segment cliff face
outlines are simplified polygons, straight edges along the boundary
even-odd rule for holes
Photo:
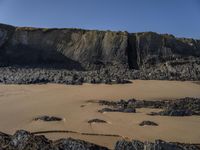
[[[132,69],[139,69],[144,66],[154,65],[158,63],[177,58],[177,57],[200,56],[200,40],[175,38],[173,35],[161,35],[153,32],[139,33],[116,32],[106,31],[94,31],[75,29],[54,29],[32,28],[16,27],[0,24],[0,64],[12,65],[15,64],[31,65],[46,64],[58,64],[70,69],[85,70],[96,69],[99,67],[104,67],[108,65],[118,65],[127,66]]]
[[[81,67],[86,69],[95,65],[99,65],[104,64],[115,62],[122,63],[126,63],[127,60],[125,52],[127,47],[127,33],[121,32],[110,32],[94,31],[90,31],[74,29],[47,29],[25,28],[17,28],[5,26],[0,26],[0,40],[1,62],[11,64],[25,64],[48,63],[58,63],[74,65],[80,69]]]
[[[139,66],[143,65],[146,63],[151,63],[155,64],[161,62],[170,60],[175,58],[176,57],[181,57],[196,56],[194,57],[200,56],[200,40],[188,39],[184,39],[176,38],[172,35],[162,35],[151,32],[146,32],[148,33],[142,33],[134,34],[136,38],[136,42],[135,47],[137,55],[137,62]]]

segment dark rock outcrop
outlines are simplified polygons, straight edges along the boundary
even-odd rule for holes
[[[139,108],[156,108],[163,109],[163,111],[157,112],[153,112],[148,115],[152,115],[171,116],[183,116],[200,115],[200,100],[199,98],[195,98],[185,97],[187,98],[183,98],[174,100],[162,100],[158,101],[154,100],[155,101],[139,100],[131,99],[126,101],[126,100],[115,101],[111,101],[101,100],[98,102],[100,105],[105,105],[110,107],[108,108],[104,108],[98,111],[101,112],[113,112],[111,111],[126,112],[124,111],[128,108],[131,108],[135,110],[131,112],[136,112],[136,109]]]
[[[107,150],[107,148],[100,146],[87,142],[81,140],[77,140],[70,138],[66,139],[62,139],[55,141],[48,140],[45,136],[39,135],[35,135],[29,132],[23,130],[19,130],[13,135],[9,135],[2,133],[0,133],[0,149],[5,150]]]
[[[142,126],[146,126],[144,125],[151,126],[158,126],[158,124],[152,121],[143,121],[138,125]]]
[[[23,130],[19,130],[13,135],[9,135],[4,133],[0,133],[0,149],[3,150],[108,150],[108,148],[80,140],[76,139],[69,138],[67,139],[61,139],[54,141],[47,139],[45,136],[41,135],[35,135],[27,131]],[[149,142],[143,142],[135,140],[131,141],[122,140],[118,141],[115,146],[115,150],[168,150],[198,150],[200,149],[200,145],[198,144],[190,144],[178,143],[166,142],[161,140],[157,140],[153,143]]]
[[[54,142],[54,148],[60,150],[108,150],[108,148],[100,146],[87,142],[81,140],[77,140],[70,138],[66,139],[61,139]]]
[[[11,136],[7,134],[0,132],[0,148],[2,148],[2,149],[6,147],[9,143],[11,140]]]
[[[35,149],[39,149],[44,150],[53,149],[52,141],[50,141],[43,136],[35,136],[33,135],[29,132],[22,130],[18,130],[20,131],[16,131],[16,132],[12,137],[11,135],[11,139],[9,143],[6,147],[6,149],[10,149],[23,150],[30,149],[34,150]]]
[[[90,69],[110,63],[118,62],[122,64],[126,63],[125,49],[126,51],[127,43],[128,33],[124,32],[115,32],[93,31],[77,29],[48,29],[20,27],[16,27],[4,25],[0,24],[0,38],[1,59],[0,59],[2,63],[9,64],[35,65],[40,64],[61,64],[64,68],[71,69],[82,70],[86,69]]]
[[[51,29],[41,28],[17,27],[1,24],[0,25],[0,72],[6,72],[0,75],[0,82],[5,83],[45,83],[50,82],[54,83],[77,84],[82,84],[83,82],[96,83],[105,83],[109,84],[120,83],[129,83],[128,79],[147,79],[170,80],[200,80],[200,40],[179,38],[166,34],[158,34],[153,32],[135,33],[104,31],[73,29]]]
[[[39,120],[44,121],[62,121],[63,119],[59,117],[51,116],[41,116],[34,118],[35,121]]]
[[[189,116],[194,115],[196,114],[191,111],[192,110],[185,109],[183,110],[169,109],[168,108],[163,111],[156,113],[151,114],[149,115],[154,115],[169,116]]]
[[[198,150],[200,149],[200,145],[190,144],[177,143],[167,142],[160,140],[155,140],[155,142],[154,143],[148,142],[143,142],[135,140],[131,141],[120,140],[122,141],[118,141],[115,146],[115,150]]]
[[[119,102],[111,102],[103,100],[101,100],[100,99],[99,104],[104,105],[106,105],[111,107],[113,108],[104,108],[98,111],[102,113],[105,112],[116,112],[131,113],[136,113],[136,110],[134,106],[133,105],[129,105],[125,102],[127,101],[122,100]]]

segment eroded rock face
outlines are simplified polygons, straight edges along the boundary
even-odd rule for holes
[[[33,135],[29,132],[22,130],[17,131],[11,138],[11,141],[9,143],[7,147],[9,149],[14,149],[18,150],[31,149],[29,150],[39,149],[44,150],[53,149],[52,142],[53,141],[50,141],[43,136],[35,136]]]
[[[199,40],[190,39],[186,39],[176,38],[172,35],[165,34],[161,35],[151,32],[145,32],[143,33],[139,33],[135,34],[136,38],[136,47],[135,47],[137,51],[137,62],[139,66],[143,65],[148,67],[149,66],[170,60],[175,60],[181,56],[181,57],[190,56],[199,56],[200,54],[199,46],[200,42]]]
[[[7,32],[4,30],[0,30],[0,47],[5,43],[7,35]]]
[[[0,148],[4,148],[8,145],[11,140],[11,139],[10,135],[0,132]]]
[[[55,149],[62,150],[108,150],[107,148],[103,147],[87,142],[81,140],[77,140],[70,138],[66,139],[62,139],[55,141],[54,145]]]
[[[177,38],[171,35],[158,34],[153,32],[135,33],[103,31],[90,30],[72,29],[52,29],[16,27],[0,24],[0,72],[7,72],[7,75],[1,74],[0,77],[0,82],[6,83],[40,83],[47,82],[73,84],[80,84],[84,82],[95,83],[105,83],[109,84],[118,83],[129,83],[128,80],[133,79],[146,79],[169,80],[200,80],[200,40],[191,39]],[[69,77],[66,79],[64,72],[71,70]],[[20,74],[22,70],[23,75],[15,76],[13,80],[9,79],[16,74]],[[82,76],[78,80],[73,79],[74,75]],[[55,72],[59,74],[59,78],[54,78]],[[25,82],[19,76],[24,76]],[[41,73],[42,71],[46,72],[45,74]],[[70,78],[72,78],[72,83]]]
[[[0,48],[3,54],[5,63],[18,64],[22,63],[26,65],[44,63],[61,63],[65,64],[68,63],[73,64],[77,63],[77,66],[74,66],[74,69],[82,69],[77,67],[80,65],[87,69],[97,66],[102,66],[111,64],[128,64],[130,68],[139,68],[143,65],[151,65],[165,61],[179,58],[179,56],[200,56],[200,40],[175,38],[173,35],[162,35],[152,32],[136,33],[118,32],[89,30],[73,29],[50,29],[34,28],[16,27],[0,24]]]
[[[48,140],[45,136],[39,135],[34,135],[29,132],[23,130],[19,130],[13,135],[9,135],[2,133],[0,133],[0,149],[11,150],[107,150],[107,148],[103,147],[87,142],[81,140],[77,140],[70,138],[66,139],[62,139],[55,141]]]
[[[48,29],[26,28],[16,28],[12,32],[12,36],[8,37],[8,41],[5,47],[0,47],[0,48],[3,53],[4,63],[11,64],[20,64],[31,65],[43,63],[43,64],[54,63],[62,64],[68,69],[74,69],[79,70],[90,69],[97,66],[117,62],[124,64],[126,61],[126,57],[127,37],[128,39],[127,33],[123,32],[114,32],[94,31],[74,29]],[[1,36],[0,42],[2,43],[6,35],[3,34],[5,30],[4,26],[0,26]],[[74,68],[68,68],[71,64]]]
[[[153,143],[149,142],[144,142],[144,143],[140,141],[135,140],[131,141],[127,141],[123,140],[122,141],[118,141],[115,146],[115,150],[198,150],[200,149],[199,145],[185,144],[178,143],[166,142],[162,140],[157,140]]]
[[[80,140],[70,138],[66,139],[61,139],[54,141],[52,141],[48,139],[44,136],[40,135],[39,136],[23,130],[19,130],[13,135],[9,135],[2,133],[0,133],[0,149],[5,150],[108,150],[108,148],[97,145],[87,142]],[[200,149],[200,145],[196,144],[190,144],[178,143],[166,142],[161,140],[157,140],[156,139],[154,143],[148,142],[143,142],[135,140],[129,141],[123,140],[119,140],[121,141],[117,141],[115,146],[115,150],[198,150]]]

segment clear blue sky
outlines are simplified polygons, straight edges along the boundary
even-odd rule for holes
[[[160,33],[170,33],[180,37],[191,37],[200,39],[200,0],[0,0],[0,22],[3,23],[19,26],[50,27],[69,27],[89,29],[110,30],[118,31],[119,30],[131,32],[152,31]]]

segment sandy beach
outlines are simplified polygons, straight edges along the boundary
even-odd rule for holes
[[[143,140],[148,140],[152,141],[156,139],[162,139],[168,141],[191,143],[200,143],[200,116],[178,117],[154,116],[147,115],[147,113],[160,110],[149,109],[145,108],[139,109],[137,113],[121,113],[117,112],[103,113],[99,113],[98,110],[104,107],[94,102],[98,100],[116,100],[134,98],[144,100],[157,100],[172,99],[188,97],[200,97],[200,85],[193,82],[185,81],[157,81],[151,80],[147,81],[139,80],[134,80],[132,84],[116,85],[95,84],[72,85],[52,84],[30,85],[0,85],[0,131],[3,132],[13,134],[16,130],[23,129],[33,132],[44,131],[62,130],[67,131],[74,131],[78,133],[49,133],[43,134],[52,139],[56,139],[64,137],[71,137],[81,139],[112,148],[117,139],[123,138]],[[64,120],[60,122],[51,122],[33,121],[34,118],[42,115],[50,115],[64,118]],[[150,120],[159,124],[159,126],[139,126],[139,123],[144,120]],[[103,119],[108,122],[107,124],[101,123],[95,123],[89,124],[88,120],[95,118]],[[110,135],[111,136],[83,135],[79,133],[104,134]]]

